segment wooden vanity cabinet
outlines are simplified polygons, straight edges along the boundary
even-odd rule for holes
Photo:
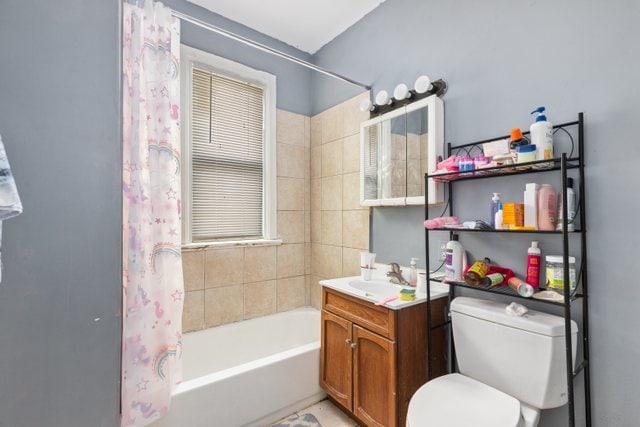
[[[392,427],[405,425],[409,401],[417,389],[427,381],[427,353],[426,302],[407,307],[399,310],[393,310],[323,287],[322,289],[320,386],[324,389],[331,399],[365,425]],[[434,378],[445,373],[445,363],[444,329],[433,330]],[[443,322],[446,297],[432,301],[434,325]]]

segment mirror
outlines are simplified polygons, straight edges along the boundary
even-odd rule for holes
[[[437,157],[442,154],[443,138],[443,125],[442,100],[434,95],[364,122],[361,127],[361,151],[362,155],[361,176],[361,204],[367,206],[391,206],[420,205],[425,203],[424,174],[436,168]],[[429,205],[442,203],[441,185],[429,180]]]

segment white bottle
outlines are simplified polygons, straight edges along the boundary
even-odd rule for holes
[[[491,200],[491,212],[490,221],[492,228],[496,228],[495,223],[495,216],[497,212],[499,209],[498,207],[501,201],[501,193],[493,193],[493,196]]]
[[[538,183],[527,183],[525,188],[524,197],[524,227],[533,227],[536,231],[538,228],[538,223],[537,219],[538,209],[537,207],[538,191],[540,187]]]
[[[576,196],[575,192],[573,188],[573,179],[568,177],[567,190],[567,213],[568,215],[567,230],[572,233],[575,229],[575,224],[574,224],[576,213]],[[556,230],[562,231],[563,224],[563,210],[562,195],[561,191],[558,195],[558,216]]]
[[[503,210],[502,203],[498,203],[498,210],[495,215],[494,221],[496,230],[500,230],[503,229]]]
[[[417,285],[417,280],[418,276],[417,269],[417,262],[418,258],[411,258],[410,265],[410,271],[409,286],[416,287]]]
[[[452,240],[447,243],[445,250],[445,281],[462,281],[462,275],[467,266],[466,254],[462,245],[458,241],[458,235],[453,235]]]
[[[536,145],[536,160],[548,160],[554,158],[553,149],[553,127],[544,114],[545,107],[539,107],[530,114],[537,114],[536,121],[530,127],[531,144]]]

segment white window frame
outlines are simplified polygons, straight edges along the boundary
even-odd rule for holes
[[[282,242],[277,236],[277,229],[276,202],[277,198],[276,177],[276,76],[185,45],[181,45],[181,95],[182,115],[181,120],[182,156],[182,205],[183,209],[182,232],[183,247],[190,248],[213,246],[224,246],[278,244]],[[191,117],[192,75],[191,70],[194,64],[218,74],[234,79],[256,85],[263,88],[265,95],[265,99],[263,167],[263,237],[259,239],[245,239],[231,240],[227,239],[192,242],[192,212],[191,199],[192,177]]]

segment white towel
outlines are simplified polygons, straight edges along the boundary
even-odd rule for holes
[[[18,215],[22,213],[23,209],[17,189],[9,164],[1,136],[0,137],[0,258],[1,256],[2,226],[2,221]],[[0,282],[1,280],[2,265],[0,260]]]

